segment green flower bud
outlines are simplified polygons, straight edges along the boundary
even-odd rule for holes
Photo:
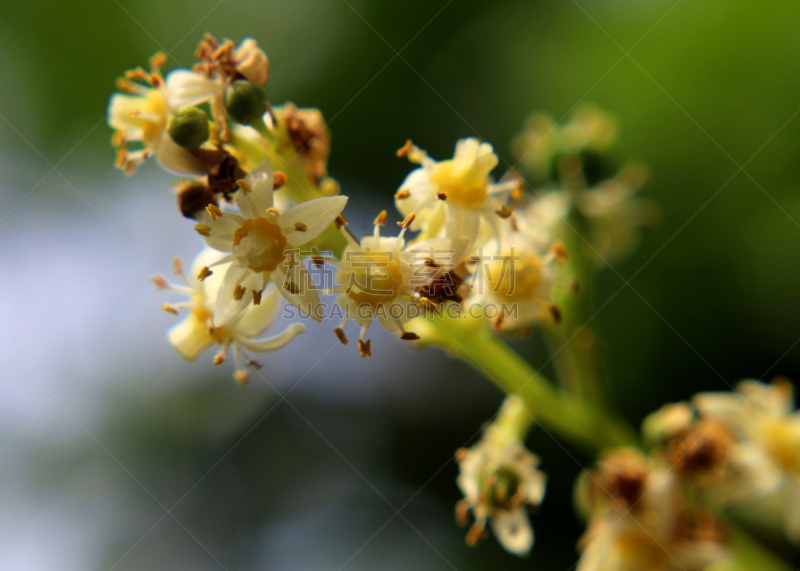
[[[208,116],[204,111],[195,107],[187,107],[178,111],[170,116],[167,127],[170,136],[175,143],[186,149],[195,149],[201,146],[204,142],[208,140],[210,134]]]
[[[263,122],[263,117],[267,110],[267,99],[266,94],[259,86],[252,82],[245,80],[237,80],[228,87],[225,96],[225,103],[228,114],[236,121],[243,124],[250,125],[258,124]]]
[[[520,486],[520,480],[519,476],[515,470],[507,466],[501,466],[490,475],[487,482],[489,489],[489,501],[496,506],[501,507],[510,505],[512,498],[518,493]]]

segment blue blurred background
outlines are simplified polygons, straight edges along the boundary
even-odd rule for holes
[[[35,0],[0,5],[0,261],[0,570],[322,569],[570,569],[577,559],[575,543],[582,530],[571,508],[571,482],[591,460],[538,431],[527,441],[550,476],[547,501],[533,520],[538,542],[528,561],[504,553],[492,538],[469,550],[454,522],[456,449],[471,442],[501,401],[501,394],[468,368],[436,351],[418,353],[375,329],[370,361],[339,345],[327,326],[316,327],[286,349],[265,358],[267,382],[237,387],[226,370],[183,362],[165,342],[164,333],[173,322],[147,278],[169,271],[172,256],[192,259],[202,244],[174,208],[169,176],[150,163],[131,179],[114,170],[104,111],[116,77],[163,49],[174,66],[190,65],[196,43],[207,30],[218,37],[255,37],[270,56],[269,98],[322,109],[334,137],[330,169],[351,199],[348,217],[360,231],[384,208],[411,167],[393,153],[409,137],[437,157],[447,157],[460,137],[478,136],[493,143],[504,164],[514,164],[509,142],[529,111],[546,108],[559,120],[582,101],[593,101],[617,115],[622,129],[616,156],[644,161],[653,173],[645,194],[661,203],[662,215],[634,257],[602,272],[597,285],[598,312],[593,322],[605,339],[615,399],[634,424],[661,404],[750,377],[800,376],[800,257],[800,118],[800,3],[775,0],[561,0],[452,1],[288,0],[85,0],[81,3]],[[512,343],[536,366],[547,359],[536,337]]]

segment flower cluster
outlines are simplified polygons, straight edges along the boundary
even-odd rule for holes
[[[590,525],[580,544],[579,571],[702,569],[730,558],[729,538],[717,508],[754,503],[782,493],[787,535],[800,541],[800,418],[792,406],[789,384],[742,383],[736,394],[700,394],[689,404],[670,405],[646,420],[644,433],[653,447],[649,454],[633,447],[626,429],[615,430],[581,387],[554,388],[502,350],[487,356],[501,334],[527,335],[535,328],[567,348],[559,367],[579,381],[600,366],[575,313],[592,270],[633,252],[642,228],[656,218],[655,206],[639,196],[647,171],[633,162],[616,169],[609,153],[618,134],[615,119],[593,106],[580,107],[563,125],[542,114],[532,115],[512,145],[519,164],[496,173],[501,160],[491,144],[472,137],[458,140],[452,157],[436,160],[409,140],[396,154],[415,165],[393,193],[399,221],[397,232],[385,231],[391,214],[381,211],[371,234],[354,236],[343,214],[350,201],[327,171],[331,137],[321,111],[289,104],[273,105],[264,93],[270,70],[268,57],[253,39],[219,42],[208,34],[198,46],[194,68],[161,73],[166,56],[154,55],[148,72],[139,67],[126,73],[108,106],[118,167],[130,175],[152,155],[164,169],[183,176],[175,187],[178,209],[204,245],[186,273],[176,259],[173,280],[156,275],[156,287],[185,298],[162,309],[183,319],[169,331],[168,341],[190,362],[214,345],[220,347],[212,361],[219,366],[233,353],[235,381],[244,385],[261,365],[255,356],[282,348],[305,330],[300,323],[277,325],[281,307],[293,308],[299,318],[321,323],[326,316],[326,296],[333,296],[341,318],[331,329],[345,346],[351,320],[360,327],[356,346],[361,357],[373,356],[368,331],[374,320],[415,346],[438,345],[455,352],[477,349],[463,358],[505,379],[508,370],[524,378],[500,386],[521,399],[508,399],[475,446],[458,451],[460,500],[456,512],[461,525],[474,518],[466,540],[472,546],[492,531],[507,551],[526,556],[535,541],[528,515],[543,502],[546,480],[537,457],[525,448],[525,436],[539,417],[599,450],[607,445],[594,469],[580,479],[577,496]],[[457,341],[447,326],[458,320],[468,322]],[[315,270],[329,271],[329,283],[319,283]]]

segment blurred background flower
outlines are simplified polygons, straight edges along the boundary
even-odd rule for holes
[[[457,138],[477,136],[493,143],[505,169],[514,164],[510,142],[532,110],[545,109],[558,121],[582,102],[593,101],[619,119],[618,155],[647,163],[652,175],[643,195],[659,202],[662,213],[635,256],[606,270],[598,279],[595,325],[604,337],[615,399],[634,423],[665,402],[682,400],[701,390],[724,390],[740,378],[783,375],[800,380],[799,296],[800,114],[800,4],[772,0],[535,1],[419,0],[397,3],[368,0],[87,0],[81,4],[39,0],[0,5],[3,88],[0,92],[0,260],[0,495],[0,568],[32,570],[314,569],[567,569],[577,561],[575,544],[582,531],[569,507],[573,479],[589,461],[538,429],[528,442],[550,477],[547,500],[533,522],[538,538],[529,560],[517,560],[491,540],[469,550],[452,516],[457,499],[455,450],[473,442],[503,396],[464,366],[432,350],[421,354],[375,328],[372,360],[340,347],[327,322],[284,350],[290,358],[264,358],[266,382],[236,387],[228,371],[182,361],[163,338],[173,319],[158,310],[162,301],[147,278],[169,271],[173,255],[190,260],[203,245],[175,208],[167,176],[150,163],[132,180],[115,170],[105,114],[116,76],[162,49],[176,66],[190,64],[196,43],[206,31],[235,40],[253,35],[270,55],[269,100],[321,108],[333,136],[329,170],[352,200],[346,216],[359,234],[386,207],[410,168],[393,153],[408,137],[437,157],[451,156]],[[545,352],[537,339],[512,342],[535,366],[545,362]]]

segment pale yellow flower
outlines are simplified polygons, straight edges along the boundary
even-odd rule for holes
[[[344,310],[345,316],[341,326],[335,331],[344,343],[343,327],[350,318],[360,325],[359,349],[363,357],[370,356],[370,342],[364,338],[373,320],[377,319],[387,330],[400,332],[403,339],[416,340],[418,336],[405,330],[404,323],[423,314],[423,308],[419,292],[445,271],[454,254],[452,241],[446,238],[433,238],[406,244],[404,235],[410,223],[408,219],[397,237],[381,237],[380,228],[386,221],[385,211],[376,219],[373,234],[364,237],[359,243],[346,231],[348,244],[343,253],[335,278],[340,285],[332,291],[341,293],[336,301]]]
[[[490,173],[500,162],[491,145],[474,138],[458,140],[453,158],[437,162],[429,157],[426,152],[408,143],[398,154],[421,166],[409,174],[395,195],[397,209],[405,216],[415,213],[416,217],[410,229],[423,231],[421,236],[425,238],[445,235],[450,238],[463,241],[463,254],[467,256],[478,239],[482,224],[487,226],[495,237],[499,232],[498,226],[509,213],[505,205],[508,195],[521,184],[517,179],[496,183],[491,180]]]
[[[153,155],[166,170],[181,174],[206,174],[207,167],[190,152],[174,143],[167,130],[167,124],[170,114],[187,106],[200,104],[219,96],[222,88],[219,83],[191,71],[180,69],[170,72],[164,80],[157,72],[148,74],[141,70],[135,70],[128,75],[140,82],[135,82],[128,79],[121,80],[120,85],[127,92],[114,94],[110,100],[108,108],[108,123],[115,130],[114,143],[119,150],[117,165],[129,174],[135,171],[138,165]],[[132,151],[127,147],[132,143],[141,147]]]
[[[168,340],[185,359],[193,361],[214,344],[222,347],[213,362],[218,365],[226,360],[228,353],[232,349],[236,367],[234,378],[242,385],[250,378],[246,366],[260,369],[260,364],[252,358],[251,353],[262,353],[274,351],[284,346],[305,329],[300,324],[293,324],[275,336],[264,338],[259,337],[274,321],[280,309],[282,298],[277,288],[272,286],[263,293],[260,305],[246,305],[223,325],[218,322],[215,315],[216,298],[222,284],[222,273],[210,276],[202,281],[195,277],[201,269],[219,261],[224,254],[207,247],[192,263],[188,277],[183,273],[180,263],[176,261],[176,272],[183,281],[183,285],[169,284],[161,275],[156,278],[157,285],[185,296],[186,300],[179,304],[164,304],[164,310],[176,315],[185,310],[186,314],[183,320],[169,331]]]

